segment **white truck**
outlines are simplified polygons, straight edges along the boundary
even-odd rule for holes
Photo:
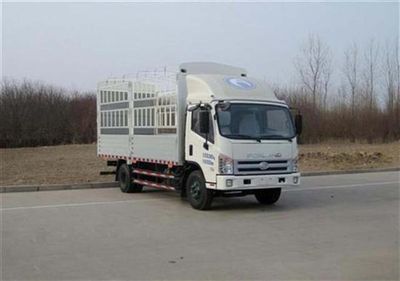
[[[297,160],[298,155],[297,136],[301,133],[302,123],[301,115],[292,116],[288,106],[284,101],[278,99],[264,81],[248,77],[244,69],[216,63],[195,62],[181,64],[177,73],[170,74],[166,72],[156,75],[149,73],[142,73],[135,78],[109,79],[98,83],[97,96],[97,130],[98,134],[97,151],[98,156],[106,160],[108,166],[115,166],[116,179],[119,183],[122,192],[141,192],[144,186],[169,190],[174,190],[187,197],[193,208],[202,210],[210,208],[213,198],[217,196],[240,196],[253,194],[261,204],[273,204],[279,199],[282,186],[298,185],[300,181]]]

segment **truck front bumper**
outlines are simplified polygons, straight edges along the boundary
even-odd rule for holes
[[[216,185],[211,185],[207,184],[207,188],[219,190],[243,190],[262,189],[280,187],[298,185],[300,184],[300,173],[293,173],[289,174],[285,174],[263,175],[224,175],[217,175]]]

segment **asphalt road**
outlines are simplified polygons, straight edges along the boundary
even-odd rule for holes
[[[324,176],[303,178],[302,186],[284,192],[280,201],[274,206],[260,206],[253,197],[233,198],[223,198],[216,200],[212,211],[195,211],[175,193],[149,190],[140,194],[123,194],[117,189],[80,190],[14,193],[1,194],[2,280],[130,280],[134,279],[147,280],[165,279],[172,280],[237,280],[241,279],[276,280],[300,279],[329,280],[357,279],[362,280],[399,280],[399,172],[376,173]]]

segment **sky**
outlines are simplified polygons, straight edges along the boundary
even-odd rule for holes
[[[213,61],[243,67],[248,70],[249,75],[265,79],[271,83],[291,83],[295,80],[294,59],[310,34],[318,34],[331,49],[337,73],[345,50],[352,42],[365,47],[372,38],[381,44],[395,40],[399,32],[399,6],[398,2],[354,3],[350,2],[330,3],[275,2],[263,3],[75,3],[2,3],[2,76],[7,78],[39,80],[69,89],[88,91],[95,90],[97,82],[106,78],[132,75],[138,71],[167,66],[174,70],[181,62],[198,61]]]

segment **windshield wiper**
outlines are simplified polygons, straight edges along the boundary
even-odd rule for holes
[[[279,139],[288,140],[290,142],[294,141],[291,139],[293,138],[287,137],[285,137],[281,135],[262,135],[258,136],[261,138],[272,139]]]
[[[291,142],[293,141],[292,138],[288,137],[285,137],[281,135],[262,135],[256,136],[241,134],[236,134],[232,135],[227,135],[230,137],[236,137],[240,138],[247,139],[255,140],[260,143],[262,139],[266,139],[279,140],[279,139],[284,140]]]
[[[233,135],[229,135],[229,137],[236,137],[249,139],[256,140],[256,141],[261,143],[261,138],[257,137],[259,136],[254,136],[242,134],[235,134]]]

